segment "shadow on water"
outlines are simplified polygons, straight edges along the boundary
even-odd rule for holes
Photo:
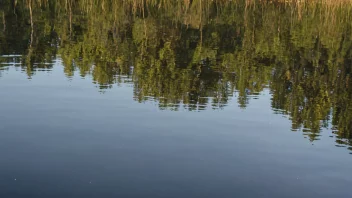
[[[336,146],[352,149],[352,82],[351,78],[352,48],[352,25],[351,6],[337,4],[311,3],[292,3],[245,1],[149,1],[71,1],[46,1],[42,0],[14,1],[9,0],[0,2],[0,55],[0,77],[4,75],[9,67],[17,67],[27,74],[28,78],[34,78],[37,72],[50,71],[56,60],[61,59],[66,77],[70,78],[78,72],[81,77],[92,76],[93,81],[100,90],[108,89],[116,85],[126,83],[133,85],[134,99],[139,102],[156,101],[161,109],[200,111],[208,108],[215,109],[225,109],[229,100],[236,94],[238,105],[245,109],[253,99],[260,98],[263,89],[269,89],[271,94],[271,106],[274,113],[286,115],[291,121],[293,131],[300,131],[311,141],[318,140],[323,128],[327,128],[336,140]]]

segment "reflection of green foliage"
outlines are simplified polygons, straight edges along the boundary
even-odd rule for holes
[[[158,101],[160,108],[198,110],[208,108],[223,108],[236,91],[238,105],[243,108],[265,88],[269,88],[272,95],[272,107],[276,112],[288,115],[292,122],[292,130],[303,130],[311,141],[317,140],[322,127],[329,127],[330,119],[339,139],[339,143],[349,144],[352,134],[352,82],[351,78],[352,40],[351,6],[340,6],[321,3],[297,4],[265,3],[255,3],[248,1],[196,0],[192,1],[128,0],[123,1],[103,0],[60,0],[56,1],[36,0],[19,2],[15,5],[9,0],[0,2],[1,28],[6,26],[0,33],[0,54],[21,54],[24,68],[30,77],[39,69],[50,68],[56,55],[60,56],[64,66],[64,73],[70,78],[77,70],[81,76],[92,75],[94,81],[100,89],[110,88],[115,84],[126,82],[133,83],[135,99],[140,102],[152,99]],[[29,6],[33,9],[33,26],[29,23]]]

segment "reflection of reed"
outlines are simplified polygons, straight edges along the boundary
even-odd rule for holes
[[[32,69],[32,65],[31,61],[33,49],[32,51],[34,35],[33,11],[32,10],[32,0],[27,0],[28,8],[29,8],[30,22],[30,40],[25,61],[26,63],[26,68],[28,77],[31,78]]]
[[[33,18],[32,5],[32,0],[27,0],[28,2],[28,3],[30,18],[31,33],[30,40],[30,45],[29,45],[31,48],[33,41],[33,33],[34,31],[33,26],[34,26],[33,22]]]
[[[71,14],[72,10],[72,6],[81,10],[94,15],[99,9],[101,13],[107,12],[110,13],[114,13],[118,16],[122,9],[127,14],[132,13],[136,14],[141,12],[145,16],[149,11],[157,9],[166,13],[172,14],[175,19],[184,21],[184,23],[194,27],[198,26],[209,18],[210,9],[215,7],[219,12],[227,7],[236,7],[240,9],[247,9],[248,7],[255,8],[262,8],[273,6],[273,5],[278,7],[282,6],[286,7],[289,6],[294,15],[298,15],[298,18],[302,18],[302,16],[308,9],[313,12],[318,11],[322,13],[326,16],[333,17],[338,14],[342,9],[346,9],[346,6],[352,4],[352,0],[235,0],[231,1],[225,0],[185,0],[181,1],[167,0],[126,0],[122,1],[108,0],[80,0],[76,1],[70,0],[58,0],[56,4],[59,10],[60,5],[66,7]],[[47,6],[49,1],[47,0],[31,0],[34,1],[33,6]],[[72,18],[70,15],[70,23],[72,23]]]
[[[246,3],[247,5],[252,4],[258,3],[267,4],[279,3],[290,4],[305,4],[314,5],[319,4],[333,6],[339,5],[350,4],[352,0],[231,0],[233,1],[225,0],[183,0],[177,2],[173,0],[125,0],[125,2],[132,4],[135,10],[142,7],[144,3],[161,8],[170,8],[176,4],[182,5],[187,7],[191,7],[193,5],[201,2],[201,1],[207,4],[215,3],[220,4],[225,4],[223,5],[234,3]],[[79,0],[78,3],[87,5],[91,6],[94,5],[98,5],[103,7],[109,5],[116,3],[118,4],[118,1],[112,0]],[[49,0],[34,0],[38,5],[42,6],[48,4]],[[67,1],[69,0],[62,0]]]

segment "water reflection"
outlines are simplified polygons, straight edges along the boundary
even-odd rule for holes
[[[350,6],[340,6],[321,4],[308,4],[252,3],[256,1],[180,1],[156,4],[152,1],[112,1],[108,3],[79,1],[50,1],[40,0],[14,3],[9,0],[0,2],[1,29],[0,34],[0,76],[4,76],[8,67],[19,67],[30,78],[34,78],[37,72],[50,71],[56,59],[62,60],[63,71],[69,79],[78,71],[81,77],[92,76],[93,81],[101,91],[122,84],[132,84],[134,91],[134,100],[140,102],[157,101],[160,109],[201,111],[208,108],[217,109],[226,108],[229,100],[236,94],[239,106],[245,109],[253,99],[260,98],[260,93],[268,87],[272,96],[271,105],[274,113],[286,115],[291,121],[293,131],[301,131],[311,141],[319,140],[321,130],[326,127],[336,139],[337,146],[345,147],[351,145],[352,133],[352,83],[351,79],[352,41]]]

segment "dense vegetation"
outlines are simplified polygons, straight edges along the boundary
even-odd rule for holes
[[[38,69],[50,68],[59,55],[63,62],[66,75],[70,78],[77,70],[81,76],[92,75],[95,83],[103,90],[119,83],[133,83],[135,99],[140,102],[152,98],[159,102],[160,108],[201,110],[210,106],[214,108],[224,108],[229,100],[236,93],[239,105],[243,108],[264,89],[269,89],[272,94],[272,108],[275,112],[287,115],[292,121],[292,130],[303,130],[311,141],[319,139],[319,133],[323,127],[329,127],[337,135],[337,143],[350,145],[352,137],[352,82],[351,78],[352,48],[352,21],[350,1],[282,1],[259,1],[191,0],[177,1],[155,0],[127,0],[123,1],[105,0],[60,0],[56,1],[36,0],[0,1],[0,54],[21,54],[21,66],[30,79]]]

